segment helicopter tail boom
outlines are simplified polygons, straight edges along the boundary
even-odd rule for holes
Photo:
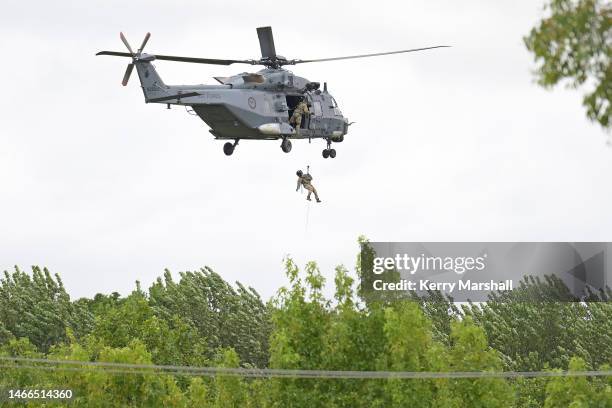
[[[136,61],[135,64],[136,68],[141,84],[146,102],[160,102],[164,100],[164,98],[171,97],[172,92],[171,87],[165,85],[155,68],[150,62],[144,61]]]
[[[132,58],[132,62],[128,64],[122,82],[123,87],[127,85],[134,67],[136,68],[142,87],[146,102],[159,102],[176,99],[176,95],[171,95],[177,93],[164,83],[151,62],[157,58],[153,55],[142,52],[150,37],[150,33],[146,34],[141,45],[135,53],[123,33],[121,32],[119,37],[129,52],[101,51],[95,55],[108,55]]]

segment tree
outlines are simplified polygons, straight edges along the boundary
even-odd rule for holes
[[[188,406],[193,407],[207,408],[212,406],[208,401],[208,388],[202,379],[198,377],[194,377],[191,381],[188,391],[189,397],[189,402]]]
[[[185,396],[179,387],[174,376],[151,371],[140,373],[118,373],[91,366],[82,371],[59,370],[50,372],[46,381],[50,385],[55,384],[55,389],[59,383],[63,388],[72,390],[76,399],[67,406],[86,407],[144,407],[149,406],[184,407]],[[153,363],[151,354],[147,350],[146,345],[139,340],[134,340],[124,347],[113,347],[105,346],[100,348],[93,342],[84,346],[74,343],[55,348],[49,357],[50,359],[79,361],[92,361],[114,363],[123,363],[149,365]],[[44,388],[40,383],[39,387]]]
[[[213,358],[216,351],[225,348],[233,348],[238,354],[242,363],[258,367],[266,367],[268,360],[268,344],[271,327],[269,310],[255,290],[251,288],[246,288],[239,283],[236,290],[220,276],[208,267],[195,272],[181,272],[179,281],[175,283],[169,270],[165,270],[163,281],[161,277],[149,288],[149,302],[156,315],[164,320],[169,321],[176,315],[197,330],[200,336],[206,339],[209,351],[209,358]]]
[[[393,371],[434,371],[441,368],[439,358],[445,351],[442,346],[434,343],[432,339],[431,323],[424,314],[417,303],[412,301],[402,301],[392,307],[386,307],[385,313],[384,333],[387,347],[384,358],[387,369]],[[391,398],[391,407],[426,407],[431,406],[431,402],[436,400],[436,382],[429,380],[404,380],[390,379],[385,386],[386,392]]]
[[[7,339],[7,332],[17,338],[27,338],[42,352],[48,351],[52,345],[60,343],[67,339],[67,329],[71,330],[78,337],[83,336],[90,331],[93,324],[93,317],[83,305],[71,303],[70,298],[64,287],[59,275],[52,276],[48,270],[33,266],[31,276],[16,267],[12,274],[6,271],[0,281],[0,341]]]
[[[27,274],[8,275],[0,284],[0,337],[0,355],[91,362],[209,366],[211,361],[222,367],[249,366],[232,347],[220,347],[226,343],[241,347],[245,356],[256,361],[262,349],[246,350],[251,342],[269,352],[270,368],[320,370],[440,372],[459,371],[489,372],[552,369],[584,370],[590,367],[609,370],[603,363],[611,361],[612,311],[610,302],[573,302],[567,288],[554,279],[542,281],[526,279],[515,291],[494,295],[486,302],[464,306],[462,314],[449,303],[453,300],[434,292],[424,297],[362,299],[353,278],[343,266],[336,267],[334,297],[329,299],[324,296],[324,279],[315,262],[308,262],[302,273],[290,258],[285,259],[285,271],[290,281],[266,307],[254,291],[232,287],[211,271],[181,275],[181,282],[173,282],[169,274],[152,286],[148,294],[138,288],[128,296],[100,295],[70,303],[59,279],[39,269],[31,279]],[[37,370],[16,365],[38,365],[42,363],[5,360],[0,369],[0,387],[39,389],[64,388],[73,390],[76,400],[59,406],[84,407],[142,407],[157,406],[180,407],[255,408],[324,406],[334,408],[405,407],[474,408],[514,406],[518,408],[555,407],[612,407],[612,378],[542,378],[507,380],[502,378],[370,379],[269,378],[253,379],[226,375],[199,378],[147,368],[137,371],[86,365]],[[259,314],[245,324],[251,331],[243,337],[222,338],[227,329],[222,327],[225,318],[231,330],[239,325],[239,319],[249,313]],[[88,335],[74,330],[81,315],[90,317]],[[59,314],[56,321],[38,313],[36,302]],[[55,334],[44,351],[35,342],[50,338],[39,335],[48,328]],[[260,340],[271,331],[270,342]],[[214,349],[207,349],[207,344],[219,345]]]
[[[492,295],[487,302],[464,306],[463,311],[485,330],[490,346],[503,354],[505,369],[520,371],[533,371],[556,368],[567,369],[571,358],[575,356],[582,357],[591,367],[597,367],[612,360],[612,349],[606,345],[612,343],[612,303],[608,301],[579,302],[568,295],[569,291],[559,278],[549,277],[544,281],[526,277],[513,291]]]
[[[8,368],[8,367],[17,365],[8,361],[3,361],[2,364],[8,366],[0,369],[0,389],[25,387],[40,383],[44,373],[34,370],[23,370]],[[31,342],[26,338],[16,339],[12,338],[7,342],[0,346],[0,356],[39,358],[44,357]]]
[[[606,384],[596,380],[591,381],[586,377],[577,376],[575,377],[561,377],[553,378],[548,384],[546,388],[546,398],[544,406],[546,408],[566,407],[573,408],[606,407],[612,406],[612,388],[610,384]],[[586,366],[584,360],[577,358],[572,358],[569,364],[569,370],[574,371],[586,371]]]
[[[611,297],[602,293],[599,301],[579,302],[570,294],[568,289],[560,279],[552,277],[543,280],[527,277],[513,291],[491,296],[487,302],[464,306],[462,311],[486,331],[489,346],[501,354],[504,364],[504,369],[512,371],[536,371],[554,368],[555,369],[568,370],[572,357],[579,357],[591,367],[599,367],[604,363],[612,361],[612,350],[609,346],[612,342],[612,302],[602,301]],[[513,381],[518,397],[517,404],[521,407],[542,407],[546,396],[545,391],[548,378],[522,378]]]
[[[342,266],[336,269],[336,284],[335,303],[325,299],[321,293],[323,281],[315,264],[311,262],[306,265],[306,278],[302,282],[298,268],[291,259],[286,259],[286,272],[290,283],[289,288],[281,288],[275,306],[270,362],[272,368],[327,370],[386,371],[500,371],[503,365],[499,354],[488,346],[484,331],[468,317],[462,321],[452,320],[450,331],[449,346],[434,339],[432,323],[417,300],[404,300],[377,302],[370,299],[365,305],[354,302],[352,288],[353,282]],[[271,399],[274,406],[389,407],[423,407],[436,406],[450,408],[469,407],[509,407],[513,401],[512,389],[504,379],[490,378],[451,381],[442,379],[337,380],[297,379],[271,379]]]
[[[142,292],[135,291],[117,306],[106,309],[96,317],[96,322],[90,340],[98,342],[102,346],[109,346],[115,348],[126,347],[133,341],[137,339],[143,343],[150,354],[154,363],[170,365],[204,365],[208,362],[206,340],[199,335],[195,329],[176,316],[171,316],[168,322],[157,317],[148,303]]]
[[[491,349],[488,345],[485,333],[483,329],[474,324],[472,318],[468,316],[462,320],[452,323],[451,336],[452,345],[449,354],[450,370],[455,371],[484,371],[497,372],[502,371],[502,361],[497,351]],[[511,387],[503,378],[479,378],[467,380],[463,379],[455,380],[450,383],[451,394],[454,400],[462,401],[463,405],[474,408],[497,407],[508,407],[513,405],[514,396]]]
[[[281,288],[274,303],[276,308],[272,316],[274,329],[271,336],[270,347],[270,368],[299,369],[321,369],[323,361],[324,335],[329,325],[329,315],[327,311],[328,302],[323,298],[321,291],[324,281],[315,263],[310,261],[306,268],[306,286],[299,275],[299,269],[291,258],[285,258],[285,271],[290,283],[290,288]],[[321,394],[317,389],[318,383],[307,379],[279,379],[273,379],[271,385],[275,407],[292,406],[317,406],[321,399]]]
[[[223,375],[215,377],[216,398],[214,408],[237,408],[245,406],[246,396],[246,390],[244,382],[240,377],[234,376],[223,376]],[[232,368],[238,368],[240,362],[237,353],[232,349],[225,349],[219,357],[218,364],[219,367]]]
[[[550,0],[546,7],[550,15],[542,20],[524,39],[527,49],[532,52],[538,65],[536,73],[538,83],[545,87],[551,87],[565,80],[574,88],[586,85],[591,88],[584,96],[583,103],[586,108],[588,118],[609,129],[612,125],[612,68],[611,64],[612,52],[612,5],[604,0]]]

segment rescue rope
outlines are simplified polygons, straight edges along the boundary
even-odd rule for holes
[[[306,221],[305,230],[305,234],[307,234],[308,228],[309,218],[309,214],[310,206],[311,202],[309,200],[307,204]],[[307,165],[307,170],[306,174],[309,174],[309,165]]]
[[[306,221],[305,229],[305,233],[307,233],[308,229],[309,219],[309,212],[311,203],[309,200],[307,203]]]

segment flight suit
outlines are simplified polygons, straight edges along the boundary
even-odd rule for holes
[[[311,201],[310,197],[313,193],[317,202],[320,202],[317,192],[313,185],[311,183],[312,177],[308,174],[306,174],[298,178],[297,185],[297,189],[299,189],[300,185],[304,187],[308,191],[307,200]]]
[[[296,107],[294,111],[290,120],[290,123],[293,124],[297,134],[299,135],[300,128],[302,120],[302,115],[308,114],[309,112],[307,104],[303,101],[301,101]]]

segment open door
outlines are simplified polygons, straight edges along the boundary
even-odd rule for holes
[[[293,114],[295,109],[301,100],[305,100],[307,104],[310,104],[309,98],[307,96],[295,95],[286,95],[286,98],[288,110],[288,117],[291,118]],[[301,124],[300,129],[308,129],[309,115],[303,115]],[[309,109],[310,111],[310,106]]]

